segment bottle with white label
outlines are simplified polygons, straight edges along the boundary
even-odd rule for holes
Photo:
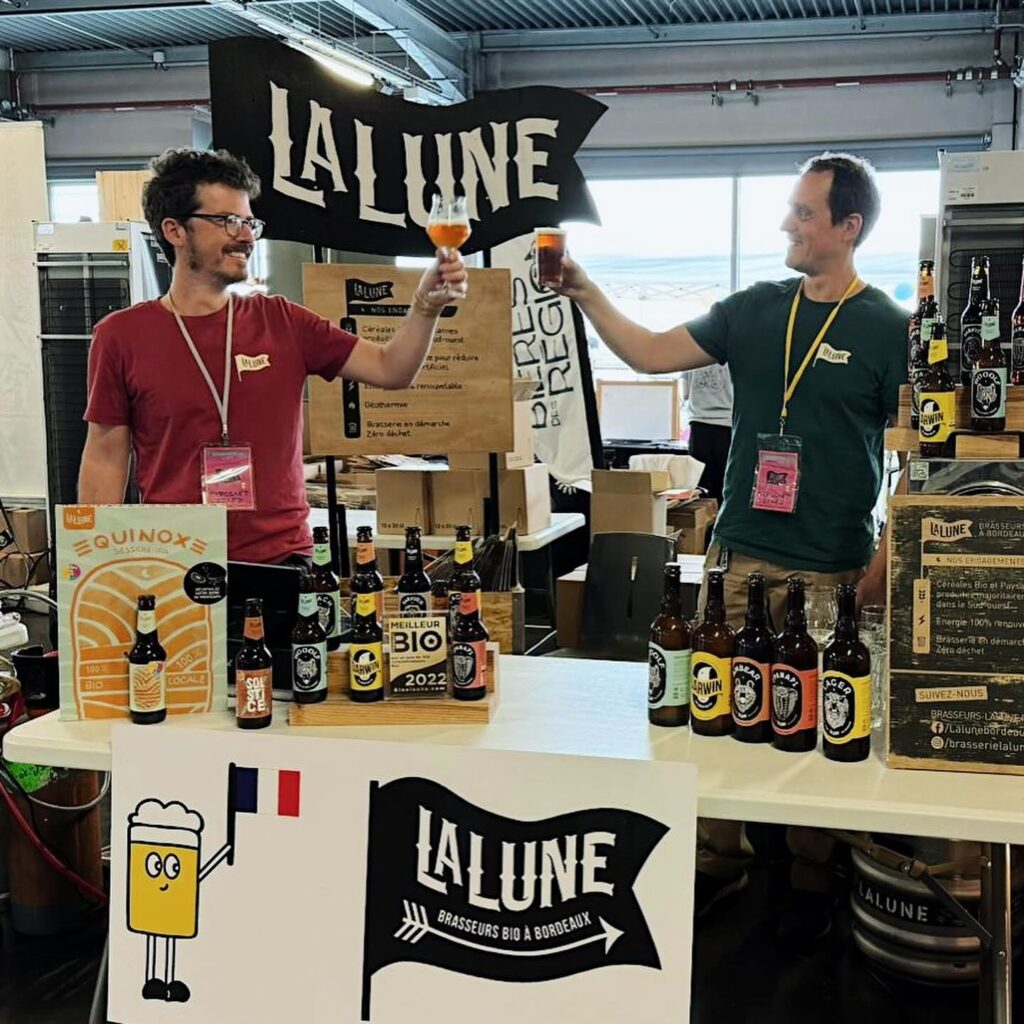
[[[300,584],[298,615],[291,637],[293,701],[300,704],[319,703],[327,698],[327,635],[320,624],[317,598],[311,574],[304,572]]]
[[[652,623],[649,646],[648,720],[650,724],[668,727],[688,725],[690,714],[691,637],[688,625],[682,614],[680,566],[676,561],[665,565],[663,598],[659,614]]]
[[[152,724],[164,721],[167,714],[165,669],[167,655],[158,638],[154,595],[139,595],[137,603],[137,628],[135,642],[128,655],[129,671],[129,708],[132,721],[137,724]]]
[[[235,658],[234,671],[236,699],[236,724],[243,729],[258,729],[270,726],[272,719],[272,656],[265,643],[261,598],[247,598],[245,602],[245,620],[243,645]]]
[[[336,575],[332,562],[329,531],[327,527],[314,527],[313,532],[314,547],[312,575],[320,624],[326,634],[328,650],[335,650],[341,645],[341,602],[338,576]]]
[[[999,332],[999,304],[997,299],[992,298],[982,301],[982,325],[981,344],[971,369],[970,403],[971,429],[978,432],[1002,432],[1006,426],[1006,405],[1008,374],[1006,355],[1001,346]]]

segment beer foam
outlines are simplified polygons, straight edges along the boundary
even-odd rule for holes
[[[156,799],[147,799],[140,802],[133,813],[129,817],[129,825],[134,826],[149,826],[162,828],[181,829],[197,833],[202,831],[204,824],[203,818],[198,812],[190,810],[182,802],[172,801],[165,804]]]

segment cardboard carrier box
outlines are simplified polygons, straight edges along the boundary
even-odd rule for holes
[[[56,508],[58,622],[62,719],[128,718],[128,654],[135,641],[137,598],[143,594],[155,594],[158,637],[167,654],[166,672],[168,713],[197,713],[226,708],[227,525],[225,508],[214,506],[77,506]]]

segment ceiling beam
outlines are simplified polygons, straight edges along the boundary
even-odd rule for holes
[[[139,10],[146,10],[204,6],[206,0],[99,0],[83,3],[78,0],[21,0],[21,6],[17,8],[0,5],[0,17],[13,17],[29,15],[54,14],[70,15]]]
[[[395,0],[335,0],[336,5],[394,40],[402,50],[425,74],[440,96],[448,102],[456,102],[466,97],[466,76],[464,68],[464,45],[451,39],[433,23],[411,12]],[[310,28],[281,15],[275,10],[278,5],[271,0],[244,3],[239,0],[208,0],[210,5],[232,13],[269,32],[300,43],[304,36],[337,49],[342,59],[347,52],[372,61],[372,53],[358,51],[347,41],[316,33]],[[399,17],[404,24],[398,24]]]
[[[754,42],[903,37],[994,32],[996,25],[994,11],[967,11],[961,12],[854,17],[785,18],[745,21],[596,28],[485,31],[478,34],[481,53],[609,48],[657,45],[706,45]],[[1000,24],[1005,31],[1020,31],[1024,26],[1024,12],[1003,13]]]

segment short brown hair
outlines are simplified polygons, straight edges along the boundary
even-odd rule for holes
[[[170,263],[174,264],[174,249],[164,236],[162,226],[164,219],[169,218],[183,222],[198,209],[197,185],[206,184],[222,184],[247,193],[251,200],[258,198],[261,188],[260,180],[244,159],[223,150],[201,150],[190,148],[167,149],[150,163],[154,176],[144,185],[142,197],[144,214],[153,234]]]
[[[832,172],[833,176],[829,194],[829,203],[833,226],[855,213],[862,216],[862,227],[854,245],[859,246],[873,227],[880,213],[881,201],[873,167],[870,162],[853,154],[840,152],[825,152],[806,161],[800,170],[800,174]]]

